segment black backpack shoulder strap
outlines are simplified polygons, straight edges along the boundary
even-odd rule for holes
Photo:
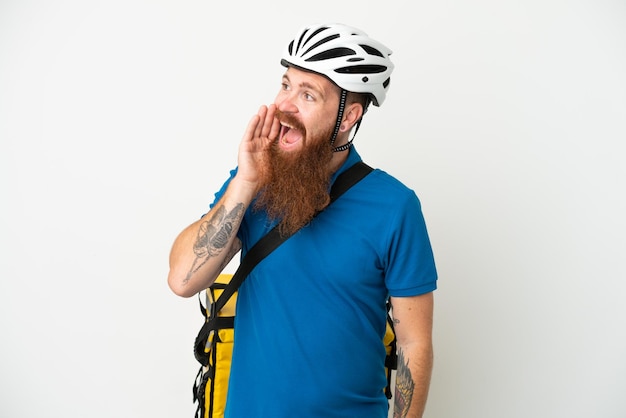
[[[359,161],[338,176],[332,186],[330,193],[330,204],[338,198],[351,187],[358,182],[374,169],[362,161]]]
[[[231,296],[235,293],[247,276],[258,263],[292,235],[285,236],[280,234],[278,227],[274,227],[249,250],[226,288],[215,303],[215,312],[221,310]],[[332,186],[330,193],[331,204],[351,187],[371,172],[374,169],[360,160],[338,176]]]

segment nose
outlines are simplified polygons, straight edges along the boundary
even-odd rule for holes
[[[297,113],[298,109],[294,102],[295,97],[293,95],[286,92],[282,92],[276,97],[275,104],[278,110],[285,113]]]

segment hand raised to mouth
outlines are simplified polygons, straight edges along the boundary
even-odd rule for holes
[[[246,129],[239,147],[238,164],[238,176],[240,180],[249,183],[257,192],[260,178],[265,169],[266,159],[266,152],[272,142],[277,139],[280,131],[280,124],[276,114],[276,106],[272,104],[268,106],[263,105],[259,109],[257,114],[252,117]]]

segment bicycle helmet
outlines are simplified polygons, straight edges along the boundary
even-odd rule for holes
[[[380,106],[385,99],[390,80],[390,75],[393,70],[394,66],[389,57],[392,51],[360,30],[343,24],[323,24],[301,28],[283,53],[281,64],[287,67],[292,66],[324,75],[342,89],[352,92],[370,94],[373,105]]]

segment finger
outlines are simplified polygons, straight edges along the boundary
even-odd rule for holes
[[[275,116],[272,122],[270,131],[268,135],[268,138],[273,139],[277,138],[279,134],[280,130],[280,123],[278,119]]]
[[[275,117],[275,109],[276,111],[275,105],[270,105],[267,109],[264,120],[263,121],[263,126],[261,134],[261,136],[265,138],[270,137],[270,133],[274,123]]]
[[[258,128],[260,120],[260,118],[258,114],[252,117],[248,124],[243,137],[244,141],[250,141],[254,139],[255,137],[255,133]]]
[[[262,137],[263,135],[263,129],[268,111],[267,107],[264,105],[260,107],[257,115],[259,119],[259,123],[258,123],[254,132],[254,136],[257,137]]]

